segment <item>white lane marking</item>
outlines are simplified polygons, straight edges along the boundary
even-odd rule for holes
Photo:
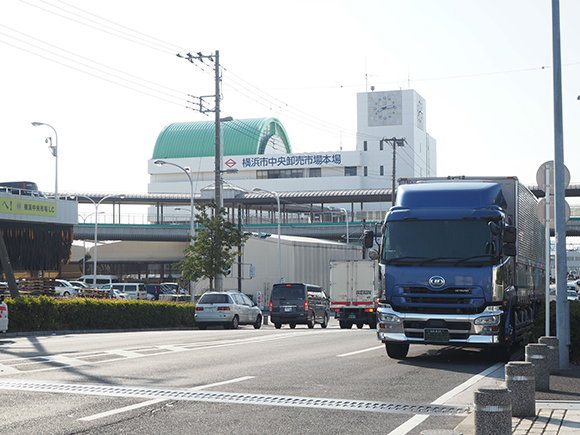
[[[51,360],[63,365],[45,367],[33,370],[26,370],[26,373],[57,370],[72,366],[92,365],[94,364],[109,363],[134,358],[140,358],[160,355],[171,346],[171,352],[181,352],[203,350],[215,348],[243,345],[249,343],[258,343],[295,337],[301,335],[305,337],[313,334],[324,333],[324,331],[311,332],[308,334],[303,334],[299,332],[280,334],[276,332],[270,334],[266,336],[220,341],[199,343],[188,343],[181,345],[164,345],[156,346],[107,350],[101,351],[101,354],[114,355],[118,355],[120,358],[110,358],[102,360],[90,361],[79,360],[78,358],[86,357],[87,353],[80,353],[72,355],[68,355],[66,359],[69,363],[67,364],[63,358],[58,355],[50,355],[37,357],[21,358],[12,358],[6,361],[22,361],[12,365],[15,368],[19,366],[35,363],[47,363]],[[0,372],[0,376],[15,373],[9,369]],[[99,356],[94,351],[88,356]],[[0,364],[5,361],[0,359]],[[16,373],[21,373],[24,371],[18,371]],[[161,350],[158,352],[153,352],[156,350]]]
[[[171,399],[153,399],[144,402],[120,408],[108,411],[90,416],[79,418],[78,421],[91,421],[102,418],[114,415],[133,410],[152,405],[170,400]],[[191,388],[190,390],[197,390],[204,389],[227,384],[248,380],[254,378],[254,376],[246,376],[242,377],[224,381],[222,381],[210,384],[202,385]]]
[[[446,401],[467,389],[483,378],[492,373],[503,365],[503,363],[498,363],[474,376],[458,386],[436,399],[432,404],[436,405],[445,403]],[[416,415],[387,435],[405,435],[427,419],[428,415]]]
[[[363,349],[364,350],[355,351],[343,354],[337,355],[337,357],[344,357],[358,354],[375,350],[379,349],[383,349],[385,347],[382,345],[378,346],[376,346],[371,348]]]
[[[17,373],[21,373],[22,372],[16,369],[16,368],[0,364],[0,375],[13,374]]]

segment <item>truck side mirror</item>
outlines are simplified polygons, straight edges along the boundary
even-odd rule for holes
[[[374,243],[374,231],[370,230],[365,230],[364,233],[364,237],[363,244],[364,242],[364,247],[369,249],[373,247]]]
[[[515,256],[516,254],[516,250],[515,243],[505,243],[503,246],[503,251],[504,255],[509,256]]]
[[[504,229],[504,233],[503,240],[506,243],[510,243],[512,244],[516,242],[517,236],[517,231],[515,226],[510,225],[506,225]]]

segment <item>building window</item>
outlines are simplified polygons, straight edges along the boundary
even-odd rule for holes
[[[366,166],[364,166],[364,176],[367,177],[368,175],[368,167]]]
[[[367,141],[365,141],[363,142],[364,150],[365,151],[367,151],[368,150]]]
[[[321,177],[321,168],[310,168],[309,171],[309,177],[313,178],[316,177]]]
[[[269,179],[290,178],[304,178],[304,169],[283,169],[281,170],[262,170],[256,171],[256,179]]]
[[[357,174],[357,168],[356,166],[352,166],[350,167],[345,167],[345,176],[356,176]]]
[[[380,168],[380,176],[384,176],[384,166],[381,165]]]
[[[383,139],[382,141],[381,139],[379,142],[380,147],[380,151],[383,151],[384,143]]]

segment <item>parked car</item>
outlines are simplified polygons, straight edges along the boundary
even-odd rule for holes
[[[120,291],[116,289],[111,289],[112,295],[111,293],[111,298],[114,299],[130,299],[129,295]]]
[[[80,288],[90,288],[90,286],[83,282],[79,281],[69,281],[69,283],[75,287]]]
[[[56,296],[61,296],[65,297],[70,296],[76,296],[77,292],[78,292],[77,288],[72,285],[68,281],[59,279],[55,279],[55,292]]]
[[[150,300],[159,300],[159,296],[166,293],[171,292],[171,290],[163,285],[161,284],[147,284],[146,283],[145,288],[147,292],[147,299]]]
[[[182,287],[180,287],[178,283],[170,282],[165,282],[160,284],[170,288],[171,289],[175,292],[179,292],[179,294],[187,294],[187,290]]]
[[[109,284],[118,283],[119,281],[118,277],[114,275],[96,275],[96,278],[92,275],[84,275],[77,279],[77,281],[83,282],[87,284],[91,287],[101,288],[102,285]]]
[[[568,289],[567,292],[567,299],[570,301],[574,301],[579,300],[576,290],[572,290]]]
[[[274,323],[276,329],[280,329],[283,324],[289,324],[290,328],[295,328],[297,324],[307,324],[308,328],[313,328],[315,323],[319,323],[322,328],[326,328],[328,324],[330,314],[330,302],[329,298],[320,286],[301,283],[280,283],[273,285],[270,303],[270,315],[272,323]]]
[[[147,300],[147,292],[145,288],[145,284],[141,283],[113,283],[110,288],[116,289],[123,293],[125,293],[130,297],[128,298],[134,299]]]
[[[239,292],[207,292],[202,295],[197,304],[195,310],[195,319],[197,326],[201,329],[205,329],[209,326],[221,325],[226,329],[237,329],[240,324],[252,324],[256,330],[262,326],[262,314],[260,308],[244,294]]]

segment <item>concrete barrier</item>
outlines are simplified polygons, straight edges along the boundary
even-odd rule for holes
[[[559,341],[557,337],[549,336],[544,336],[539,338],[539,344],[543,344],[547,345],[549,349],[548,358],[549,374],[560,374],[559,353]]]
[[[511,435],[512,431],[512,401],[511,394],[507,388],[495,386],[489,386],[487,387],[480,387],[474,394],[474,413],[475,435]]]
[[[508,362],[505,368],[505,380],[507,388],[511,393],[512,397],[512,417],[532,417],[536,415],[535,402],[535,390],[536,386],[535,375],[535,369],[532,363],[520,361]]]
[[[525,349],[525,361],[533,364],[535,368],[536,391],[549,391],[550,379],[548,360],[548,354],[549,350],[547,345],[543,344],[528,344]]]

